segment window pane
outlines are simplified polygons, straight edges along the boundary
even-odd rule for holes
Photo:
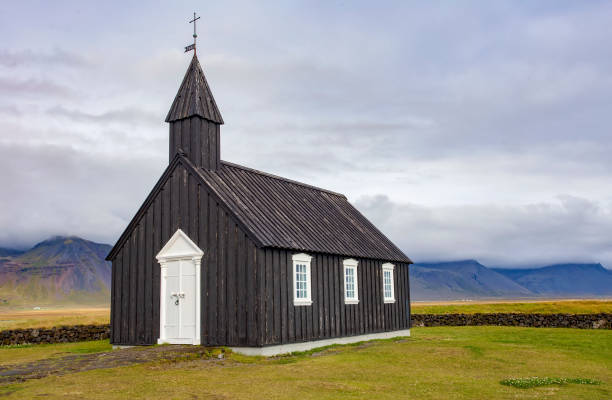
[[[296,298],[301,299],[307,299],[307,268],[305,264],[296,264],[295,271],[296,269],[296,275],[295,279],[296,283]]]
[[[383,273],[384,296],[387,300],[392,298],[392,271],[386,270]]]
[[[355,268],[351,267],[345,267],[345,297],[348,299],[356,299],[355,282]]]

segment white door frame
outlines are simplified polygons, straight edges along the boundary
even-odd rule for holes
[[[160,265],[161,270],[160,277],[160,336],[158,339],[158,344],[167,343],[175,343],[171,338],[167,338],[164,327],[164,323],[166,319],[166,301],[165,297],[166,287],[166,279],[168,268],[168,263],[174,261],[193,261],[195,268],[195,334],[192,342],[187,344],[201,345],[201,323],[200,319],[201,299],[201,290],[200,286],[201,272],[201,262],[204,252],[179,228],[165,245],[156,257]]]

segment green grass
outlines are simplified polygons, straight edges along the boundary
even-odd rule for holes
[[[118,399],[131,398],[164,399],[202,398],[221,399],[534,399],[542,398],[567,399],[612,399],[612,330],[592,330],[498,327],[436,327],[412,329],[412,338],[336,346],[274,358],[249,357],[228,353],[225,360],[188,360],[175,363],[153,363],[52,377],[6,386],[0,390],[7,398],[90,399]],[[561,383],[526,388],[504,385],[502,381],[518,377],[557,377]],[[597,381],[601,384],[571,384],[576,377],[581,377],[583,383]]]
[[[612,313],[612,301],[602,300],[569,300],[567,301],[533,302],[510,302],[488,303],[458,304],[426,304],[412,303],[411,307],[413,314],[423,314],[476,313],[543,313],[547,314],[556,313],[584,314],[603,313]]]

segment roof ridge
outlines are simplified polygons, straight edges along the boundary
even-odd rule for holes
[[[334,195],[342,198],[347,199],[344,194],[340,193],[301,182],[276,175],[259,170],[230,162],[221,160],[221,164],[231,167],[244,170],[262,175],[268,177],[286,182],[304,187],[326,193]]]

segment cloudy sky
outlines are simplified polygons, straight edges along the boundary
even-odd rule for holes
[[[167,165],[168,127],[163,121],[191,57],[181,51],[191,40],[190,14],[200,12],[198,54],[226,124],[221,128],[223,159],[341,192],[416,261],[474,258],[493,266],[525,266],[567,261],[601,262],[612,268],[612,3],[601,1],[486,1],[472,2],[400,1],[242,2],[22,1],[3,7],[0,18],[0,246],[26,247],[54,234],[73,234],[113,244]]]

